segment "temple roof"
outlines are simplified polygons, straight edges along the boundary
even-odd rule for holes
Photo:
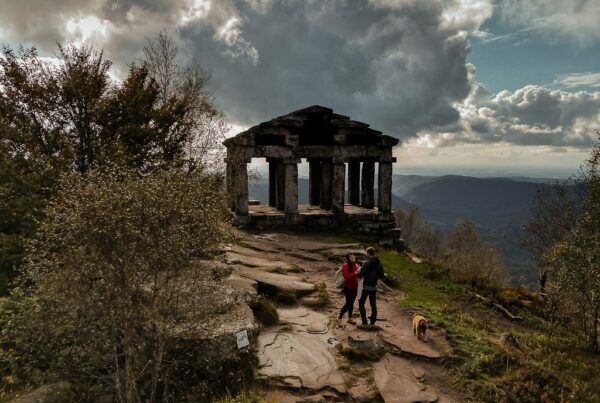
[[[237,145],[255,145],[259,146],[272,145],[278,146],[329,145],[343,146],[348,145],[387,146],[392,147],[399,143],[398,139],[390,136],[384,135],[379,131],[370,128],[368,124],[352,120],[347,116],[335,113],[332,109],[317,105],[313,105],[275,118],[252,127],[223,142],[226,147]]]

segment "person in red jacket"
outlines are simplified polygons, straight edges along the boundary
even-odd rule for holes
[[[357,296],[358,281],[357,274],[359,267],[355,260],[355,256],[351,254],[346,254],[345,261],[342,267],[342,273],[345,280],[343,289],[342,290],[345,296],[345,304],[342,308],[338,318],[338,324],[340,324],[343,317],[346,312],[348,313],[348,323],[353,324],[357,323],[352,318],[353,306]]]

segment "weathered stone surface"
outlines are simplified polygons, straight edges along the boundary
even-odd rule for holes
[[[345,189],[345,172],[346,168],[344,163],[335,163],[332,167],[331,192],[331,207],[333,213],[344,213]]]
[[[288,270],[294,267],[288,263],[280,261],[274,260],[269,260],[253,256],[243,255],[238,253],[232,252],[227,252],[225,255],[225,262],[228,264],[235,264],[252,267],[258,268],[264,270],[270,271],[278,269]]]
[[[439,400],[437,394],[428,390],[426,386],[418,382],[411,372],[412,366],[408,360],[387,354],[383,359],[374,365],[374,374],[375,382],[380,393],[386,403],[403,403],[426,402],[436,402]]]
[[[227,282],[236,290],[246,294],[253,295],[257,294],[257,282],[254,280],[236,275],[234,274],[227,279]]]
[[[312,293],[314,290],[314,285],[306,282],[295,276],[291,275],[284,275],[276,273],[272,273],[256,269],[239,267],[237,270],[237,275],[254,280],[259,283],[262,283],[284,292],[291,292],[297,295],[306,295]]]
[[[261,334],[258,339],[259,375],[280,381],[289,386],[296,388],[306,388],[318,390],[329,387],[341,392],[346,390],[342,376],[337,369],[335,359],[328,349],[327,345],[319,336],[301,332],[281,332],[271,329]]]
[[[380,212],[386,213],[391,211],[392,177],[392,162],[380,162],[378,172],[378,208]]]
[[[328,329],[329,318],[324,314],[302,307],[294,307],[296,308],[279,309],[277,310],[279,317],[279,323],[288,323],[294,325],[294,330],[304,331],[310,333],[314,333],[323,334],[327,333]]]

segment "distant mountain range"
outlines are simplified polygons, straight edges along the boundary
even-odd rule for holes
[[[394,175],[392,191],[393,206],[408,209],[417,206],[422,218],[445,233],[449,232],[456,223],[465,219],[473,222],[483,238],[497,245],[505,258],[513,284],[527,284],[535,281],[535,275],[531,267],[531,255],[520,247],[521,227],[530,217],[530,209],[537,188],[549,186],[556,180],[521,177],[501,178],[480,178],[454,175],[442,176]],[[260,200],[262,204],[268,202],[268,187],[265,178],[257,183],[251,183],[249,188],[250,198]],[[299,201],[302,205],[308,202],[308,179],[299,177]]]

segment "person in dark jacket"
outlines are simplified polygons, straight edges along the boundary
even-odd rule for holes
[[[344,278],[344,286],[342,290],[345,297],[345,303],[340,312],[337,323],[341,325],[341,321],[345,313],[348,312],[348,324],[355,324],[355,322],[352,318],[353,306],[357,296],[358,281],[357,277],[358,269],[358,265],[355,260],[355,256],[351,254],[347,254],[342,269],[342,274]]]
[[[374,248],[370,247],[366,249],[367,255],[367,259],[363,264],[357,276],[364,279],[362,293],[359,300],[359,310],[361,317],[362,325],[367,325],[367,321],[365,305],[367,297],[371,308],[370,325],[374,325],[377,319],[376,288],[378,280],[385,276],[383,267],[377,256],[376,257]]]

